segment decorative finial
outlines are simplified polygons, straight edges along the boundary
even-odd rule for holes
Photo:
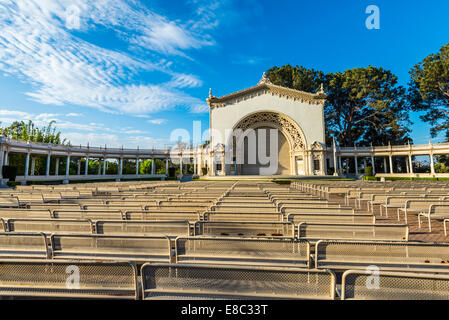
[[[325,84],[321,83],[320,88],[320,92],[318,93],[324,93],[324,85]]]
[[[271,82],[269,78],[268,77],[264,71],[262,78],[259,82],[258,84],[271,84]]]
[[[209,91],[209,98],[212,98],[212,88],[210,88]]]

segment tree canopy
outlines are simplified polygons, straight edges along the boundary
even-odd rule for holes
[[[3,135],[13,139],[18,139],[27,141],[48,143],[55,144],[68,144],[67,140],[61,138],[61,132],[57,131],[56,127],[54,127],[55,121],[51,121],[48,125],[41,128],[36,127],[34,123],[29,119],[28,123],[21,121],[17,121],[13,122],[10,126],[6,127],[0,127],[0,135]]]
[[[405,88],[399,85],[396,76],[390,71],[375,67],[359,68],[350,69],[343,72],[325,74],[321,71],[298,66],[285,65],[281,67],[274,67],[268,70],[267,74],[271,81],[275,84],[309,92],[316,92],[323,85],[328,96],[325,106],[326,136],[328,145],[334,136],[341,146],[365,145],[397,144],[402,144],[410,140],[408,127],[410,123],[408,113],[408,106],[405,94]]]
[[[441,48],[439,52],[426,57],[412,68],[410,72],[410,79],[408,96],[414,111],[422,111],[425,113],[420,117],[423,121],[428,122],[431,126],[431,135],[434,137],[442,131],[446,131],[446,137],[449,130],[449,43]]]

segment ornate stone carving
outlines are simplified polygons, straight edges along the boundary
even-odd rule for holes
[[[311,143],[310,149],[313,150],[324,150],[324,148],[322,144],[316,141],[312,144]]]
[[[282,132],[286,133],[288,135],[287,139],[289,139],[292,144],[292,151],[301,150],[305,149],[305,143],[301,129],[289,118],[281,114],[273,112],[260,112],[248,116],[239,122],[235,128],[236,129],[241,129],[244,131],[250,128],[255,128],[259,127],[263,124],[271,124],[278,128]]]

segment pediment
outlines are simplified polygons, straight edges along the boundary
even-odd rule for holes
[[[304,103],[320,105],[325,103],[327,96],[322,90],[316,93],[311,93],[288,88],[272,84],[265,76],[257,85],[243,90],[220,97],[210,96],[207,101],[211,109],[216,108],[223,107],[253,98],[262,95],[270,95]]]

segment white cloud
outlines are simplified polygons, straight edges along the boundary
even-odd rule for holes
[[[58,105],[72,104],[96,108],[107,112],[134,113],[141,114],[170,109],[176,106],[183,106],[191,109],[202,101],[185,93],[180,89],[202,86],[202,81],[195,75],[178,73],[171,70],[174,61],[167,61],[165,56],[186,56],[184,51],[201,48],[215,43],[205,31],[212,26],[204,22],[195,25],[176,22],[149,10],[136,1],[127,2],[123,0],[54,0],[50,1],[34,0],[2,0],[0,6],[0,69],[6,73],[32,85],[32,90],[26,93],[31,99],[40,103]],[[127,53],[105,49],[74,35],[71,28],[67,28],[67,8],[79,8],[80,33],[94,32],[96,26],[100,25],[116,33],[119,38],[140,49],[153,51],[150,61],[136,57],[131,53]],[[163,72],[173,78],[167,83],[159,83],[133,84],[129,82],[140,72]]]
[[[148,120],[149,123],[159,125],[164,124],[168,121],[165,119],[151,119],[153,120]]]
[[[68,117],[83,117],[84,115],[80,113],[69,113],[64,116]]]

